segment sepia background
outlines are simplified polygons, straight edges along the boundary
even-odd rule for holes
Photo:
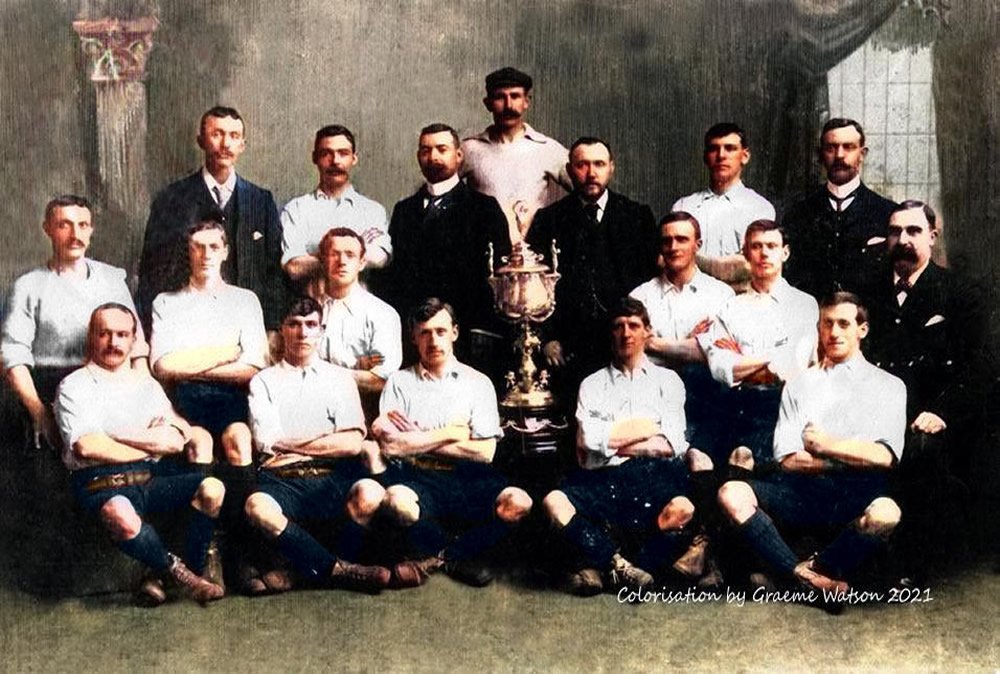
[[[98,204],[92,256],[135,270],[150,195],[200,165],[195,139],[199,114],[214,104],[235,106],[247,120],[248,145],[239,165],[241,175],[272,190],[279,205],[317,183],[309,157],[314,130],[327,123],[344,123],[356,133],[360,163],[353,177],[360,191],[389,207],[420,184],[414,151],[418,129],[435,120],[475,133],[490,123],[482,104],[484,74],[505,64],[522,68],[536,79],[529,123],[567,145],[582,134],[606,137],[617,153],[616,189],[650,205],[661,215],[677,197],[704,187],[701,135],[714,121],[736,121],[748,130],[753,153],[744,181],[782,208],[822,179],[814,157],[819,126],[830,116],[852,116],[865,124],[871,148],[864,179],[874,188],[895,198],[928,198],[944,217],[947,261],[954,268],[981,279],[989,290],[994,334],[1000,331],[997,307],[1000,189],[995,163],[1000,151],[1000,4],[994,0],[431,0],[160,0],[0,0],[0,181],[9,195],[0,205],[0,297],[15,277],[46,259],[49,245],[40,228],[43,205],[55,194],[76,191]],[[0,670],[71,669],[79,650],[107,669],[207,668],[218,652],[233,652],[221,670],[287,665],[289,669],[432,669],[437,658],[458,669],[697,668],[714,660],[733,660],[753,669],[779,666],[997,665],[997,580],[988,574],[952,589],[951,602],[888,614],[884,606],[854,616],[831,633],[827,617],[769,606],[755,609],[641,607],[642,614],[614,603],[583,603],[508,587],[488,590],[486,608],[456,589],[438,590],[449,613],[443,624],[467,642],[420,641],[411,634],[434,625],[406,621],[404,612],[440,617],[433,599],[329,599],[280,598],[270,605],[233,602],[237,625],[218,626],[201,611],[190,626],[180,606],[152,615],[117,609],[122,599],[48,604],[21,576],[24,567],[0,567],[7,595],[0,607],[0,652],[11,654]],[[94,63],[71,24],[77,20],[156,18],[144,76],[117,99],[107,93],[118,84],[91,82]],[[285,643],[276,629],[237,639],[238,630],[291,618],[300,610],[336,624],[326,611],[356,616],[334,654],[304,656],[299,642]],[[112,630],[165,629],[180,641],[139,657],[100,625]],[[773,645],[786,659],[740,645],[743,632],[763,625],[779,639]],[[5,387],[0,420],[4,449],[15,442],[18,410]],[[641,637],[669,614],[671,647],[651,653]],[[30,529],[5,526],[4,544],[31,548]],[[371,655],[375,627],[406,647]],[[815,644],[787,638],[799,620],[821,634]],[[680,626],[700,609],[691,643],[677,642]],[[7,493],[4,523],[30,505]],[[87,644],[47,648],[75,631]],[[529,636],[543,646],[537,659],[525,655]],[[325,633],[305,630],[310,643],[322,645]],[[887,624],[889,637],[865,626]]]

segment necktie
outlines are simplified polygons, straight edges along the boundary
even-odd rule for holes
[[[597,204],[587,204],[584,206],[584,210],[590,220],[596,223],[598,220],[597,215],[598,217],[599,208]]]
[[[214,194],[217,205],[221,208],[223,208],[222,195],[220,187],[217,185],[212,187],[213,194]]]
[[[833,193],[828,193],[829,198],[836,203],[836,212],[843,212],[844,208],[844,202],[848,200],[852,199],[856,196],[857,188],[851,192],[843,197],[838,197],[832,194]]]

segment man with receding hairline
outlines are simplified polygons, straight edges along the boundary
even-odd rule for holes
[[[245,122],[236,109],[217,105],[205,112],[201,117],[197,142],[204,155],[204,166],[189,176],[167,186],[154,199],[146,227],[139,269],[137,300],[141,322],[148,332],[152,321],[152,303],[159,293],[180,290],[189,278],[186,237],[189,227],[206,216],[222,221],[230,246],[230,254],[221,273],[228,283],[253,291],[263,308],[265,325],[273,337],[280,323],[285,294],[285,282],[280,268],[281,232],[276,205],[270,192],[236,174],[236,165],[246,146]]]
[[[885,253],[886,225],[895,203],[870,190],[861,180],[861,170],[868,151],[863,128],[853,119],[832,118],[822,127],[818,155],[826,173],[827,182],[794,205],[783,217],[782,224],[796,253],[788,267],[787,276],[795,286],[817,297],[838,290],[858,291],[863,276],[876,269]]]
[[[425,183],[416,193],[398,202],[393,209],[389,230],[394,251],[394,259],[385,281],[384,295],[402,316],[426,297],[438,297],[452,306],[465,327],[456,346],[459,356],[482,370],[488,366],[472,357],[472,341],[478,346],[492,335],[498,333],[491,289],[488,284],[488,250],[492,243],[494,265],[498,268],[511,249],[505,217],[495,198],[471,189],[459,176],[464,156],[454,128],[442,123],[433,123],[420,130],[416,158]]]

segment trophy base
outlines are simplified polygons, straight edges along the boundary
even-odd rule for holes
[[[515,389],[508,392],[502,401],[501,406],[507,408],[548,408],[554,406],[554,399],[550,391],[538,390],[526,392]]]

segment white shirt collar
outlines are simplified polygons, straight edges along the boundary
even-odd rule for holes
[[[690,280],[682,286],[678,286],[668,279],[665,274],[661,274],[658,278],[661,290],[664,294],[672,292],[679,293],[688,288],[693,292],[700,290],[707,275],[696,267],[694,273]]]
[[[717,194],[709,187],[703,195],[703,201],[713,198],[723,198],[730,199],[740,192],[747,189],[740,179],[738,180],[721,194]]]
[[[360,301],[360,297],[364,292],[364,288],[361,287],[359,283],[355,282],[350,287],[347,294],[342,298],[336,298],[328,295],[324,298],[323,305],[324,310],[323,321],[325,325],[327,315],[337,303],[343,304],[348,311],[353,314],[356,303]]]
[[[302,366],[297,366],[293,365],[284,359],[276,366],[285,372],[295,372],[304,374],[309,373],[317,374],[317,364],[319,360],[318,353],[314,352],[307,363]]]
[[[442,381],[448,378],[454,378],[458,376],[458,360],[452,355],[445,367],[440,378],[436,378],[433,374],[424,367],[422,363],[418,362],[416,366],[416,372],[418,379],[426,381]]]
[[[611,373],[613,379],[623,378],[627,378],[631,379],[638,375],[645,375],[649,373],[652,363],[644,353],[632,372],[627,373],[612,362],[609,366]]]
[[[457,172],[446,180],[436,183],[426,183],[426,189],[428,194],[433,197],[439,197],[445,195],[457,186],[460,180]]]
[[[847,360],[839,363],[835,363],[824,360],[822,364],[821,369],[831,372],[838,370],[845,370],[849,372],[854,372],[868,362],[860,350],[856,354]]]
[[[237,175],[235,171],[230,171],[229,176],[225,182],[220,184],[204,166],[201,171],[202,177],[209,191],[214,194],[213,188],[219,187],[223,195],[228,195],[234,192],[237,181]]]
[[[318,200],[326,200],[335,201],[338,205],[344,201],[346,201],[354,205],[357,194],[353,184],[349,184],[339,197],[332,197],[325,192],[318,186],[314,192],[314,197]]]
[[[785,300],[789,295],[791,287],[787,280],[783,276],[778,278],[772,286],[770,292],[763,292],[759,291],[751,284],[747,291],[746,295],[753,295],[763,297],[769,297],[779,303]]]
[[[839,199],[843,199],[859,188],[861,183],[860,173],[850,181],[842,185],[836,185],[828,181],[826,187],[829,194]]]

